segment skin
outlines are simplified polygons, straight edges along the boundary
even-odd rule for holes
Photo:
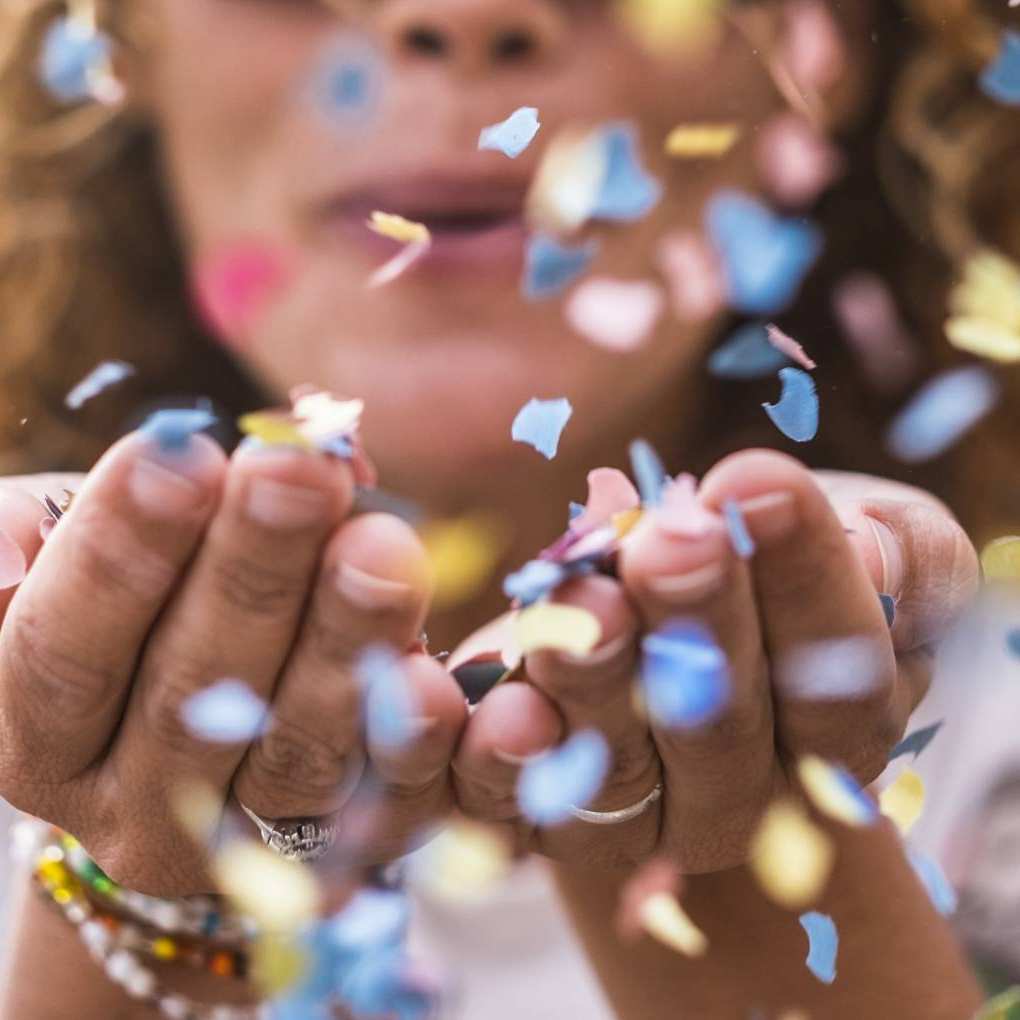
[[[589,894],[600,884],[585,868],[620,870],[662,853],[693,874],[736,876],[763,806],[790,787],[789,762],[806,750],[848,763],[862,783],[875,779],[928,682],[930,644],[965,605],[978,581],[974,550],[947,512],[919,491],[864,479],[816,477],[785,455],[752,450],[727,459],[703,478],[696,497],[711,526],[692,538],[684,513],[654,512],[628,538],[618,579],[584,578],[556,595],[599,616],[604,638],[586,662],[540,652],[526,659],[527,682],[497,688],[469,720],[457,687],[437,660],[411,652],[401,661],[421,710],[419,736],[399,755],[363,743],[351,660],[363,645],[381,640],[408,649],[427,618],[435,647],[447,647],[502,606],[496,587],[459,614],[429,614],[430,585],[424,552],[411,527],[387,515],[351,516],[353,481],[347,465],[308,453],[241,450],[229,458],[203,437],[171,456],[137,433],[118,442],[85,479],[71,511],[42,545],[34,479],[10,481],[0,500],[0,525],[22,548],[31,567],[19,589],[0,593],[0,792],[17,806],[72,830],[113,877],[143,891],[173,896],[210,887],[202,851],[175,824],[174,790],[197,780],[271,818],[323,813],[337,807],[337,790],[365,757],[383,809],[355,850],[372,860],[397,854],[415,831],[452,808],[502,825],[518,844],[570,863],[563,884],[605,980],[619,990],[604,939],[612,906]],[[740,33],[728,31],[702,65],[651,62],[594,4],[562,8],[546,0],[393,0],[371,13],[365,25],[399,70],[370,135],[353,144],[294,99],[295,89],[338,28],[337,16],[313,3],[256,3],[251,0],[154,0],[157,47],[143,67],[126,69],[133,101],[155,123],[186,254],[194,265],[241,235],[270,239],[292,258],[294,282],[244,337],[237,354],[275,393],[307,380],[367,399],[366,440],[385,483],[436,513],[496,506],[518,525],[512,558],[517,564],[562,530],[563,508],[595,463],[620,464],[627,441],[641,431],[678,463],[685,451],[677,395],[697,389],[691,371],[715,324],[665,328],[626,363],[568,334],[556,303],[526,305],[517,294],[518,264],[422,266],[384,291],[367,292],[362,282],[381,259],[360,242],[328,240],[316,212],[324,197],[357,193],[398,167],[529,177],[537,148],[508,168],[501,156],[473,151],[477,130],[526,101],[540,108],[547,137],[569,120],[636,116],[647,139],[660,137],[676,122],[733,113],[755,125],[782,104]],[[680,613],[710,624],[730,661],[735,695],[721,720],[684,736],[651,728],[631,709],[631,679],[641,635]],[[633,803],[662,780],[663,799],[631,823],[598,829],[578,823],[538,832],[517,817],[514,791],[520,760],[589,725],[602,729],[613,748],[613,770],[593,807],[604,811]],[[662,207],[636,227],[604,231],[600,271],[632,277],[650,274],[655,241],[668,226],[696,226],[705,197],[720,186],[754,184],[746,151],[694,171],[655,164],[670,185]],[[852,635],[867,638],[879,652],[874,685],[859,697],[818,705],[785,694],[789,653],[802,645]],[[210,748],[184,730],[178,708],[189,695],[225,676],[240,676],[272,704],[277,726],[249,747]],[[535,392],[569,396],[576,410],[555,466],[544,469],[506,434],[514,412]],[[974,994],[948,938],[898,864],[894,845],[883,850],[889,888],[903,889],[948,1002],[970,1002]],[[729,499],[741,504],[759,551],[750,562],[734,557],[719,512]],[[24,1015],[39,958],[26,934],[4,1016]],[[527,59],[494,64],[489,42],[511,21],[534,36]],[[407,49],[405,30],[424,19],[452,43],[440,59]],[[875,594],[895,595],[902,610],[890,634]],[[749,906],[749,923],[768,933],[771,914]],[[622,1017],[653,1015],[620,993]],[[774,7],[740,15],[770,25]],[[893,974],[881,985],[893,1003],[901,990]],[[702,1015],[731,1016],[721,998]]]

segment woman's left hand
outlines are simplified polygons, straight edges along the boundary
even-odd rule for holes
[[[749,450],[721,461],[703,480],[696,498],[715,523],[700,534],[677,511],[654,509],[627,538],[621,551],[619,581],[592,574],[561,587],[555,600],[582,607],[597,615],[603,628],[599,646],[583,661],[545,650],[525,659],[527,682],[501,685],[486,696],[465,730],[454,765],[458,802],[467,815],[509,825],[519,845],[582,865],[629,865],[662,852],[688,872],[720,871],[746,861],[749,841],[768,802],[796,786],[792,777],[797,757],[808,752],[845,765],[863,785],[879,776],[930,681],[933,645],[974,596],[980,578],[977,556],[963,531],[939,501],[915,488],[861,476],[814,474],[788,456]],[[708,625],[729,661],[731,696],[721,717],[697,729],[663,729],[643,719],[635,708],[633,692],[642,635],[677,617]],[[616,810],[639,802],[661,781],[663,796],[634,819],[605,827],[578,821],[539,830],[520,817],[515,790],[521,759],[550,748],[577,730],[598,727],[610,744],[613,766],[591,810]],[[721,510],[731,500],[739,504],[757,551],[746,561],[735,556]],[[844,667],[835,687],[805,663],[805,651],[818,647],[822,662]],[[858,674],[839,648],[868,648],[868,667]],[[894,597],[897,612],[890,630],[878,593]],[[853,645],[831,645],[853,637]]]

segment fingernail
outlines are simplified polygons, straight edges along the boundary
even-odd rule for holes
[[[739,508],[750,532],[756,541],[767,542],[787,537],[795,530],[799,523],[795,499],[790,492],[774,492],[751,498],[740,502]]]
[[[548,754],[551,748],[546,748],[530,754],[521,756],[495,747],[492,751],[493,756],[498,760],[514,767],[523,767],[532,762]]]
[[[883,579],[882,592],[896,598],[900,596],[904,578],[904,559],[901,546],[892,530],[883,522],[869,516],[864,515],[876,542],[881,559]]]
[[[722,564],[710,563],[683,574],[650,578],[647,582],[648,589],[665,601],[696,601],[713,593],[719,589],[725,576],[725,570]]]
[[[348,563],[341,561],[336,574],[336,585],[342,596],[360,608],[371,610],[397,608],[407,603],[412,590],[409,584],[372,575]]]
[[[27,572],[27,562],[22,548],[4,530],[0,528],[0,590],[5,590],[18,586],[24,579]]]
[[[186,453],[178,456],[167,457],[165,461],[158,461],[144,456],[137,459],[132,469],[128,487],[132,498],[138,506],[151,515],[163,518],[173,518],[194,509],[206,498],[206,490],[185,472],[193,461]]]
[[[578,655],[568,652],[560,652],[559,657],[562,661],[578,667],[586,668],[604,665],[620,654],[632,644],[633,636],[626,632],[598,647],[586,655]]]
[[[405,720],[407,728],[407,737],[409,742],[414,742],[431,735],[438,729],[440,721],[438,717],[430,716],[417,716],[410,717]]]
[[[313,489],[286,484],[269,478],[254,477],[249,480],[246,499],[246,514],[257,523],[273,529],[288,529],[306,527],[319,522],[324,518],[328,507],[328,498],[323,492]]]

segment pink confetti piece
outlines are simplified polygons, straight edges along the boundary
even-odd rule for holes
[[[27,572],[27,563],[22,547],[0,528],[0,590],[5,590],[18,586],[24,579]]]
[[[677,318],[685,322],[701,322],[713,317],[725,307],[727,298],[726,283],[722,264],[713,246],[694,232],[677,232],[663,239],[659,248],[658,264],[668,282],[673,311]]]
[[[664,297],[661,289],[654,283],[647,281],[626,281],[594,276],[577,286],[565,304],[564,310],[567,320],[574,330],[596,345],[611,350],[624,352],[636,349],[646,340],[663,311]]]
[[[719,529],[719,523],[716,517],[703,506],[697,498],[697,481],[693,475],[682,474],[663,489],[660,514],[669,518],[668,533],[694,538],[703,537]]]
[[[681,891],[682,879],[678,866],[664,858],[655,858],[638,868],[626,882],[621,890],[618,911],[616,917],[616,931],[626,940],[638,939],[644,931],[641,915],[641,906],[649,897],[665,893],[677,897]]]
[[[756,158],[765,187],[780,204],[795,207],[809,206],[844,170],[844,161],[838,149],[804,117],[794,113],[785,113],[775,117],[764,126],[756,147]]]
[[[802,346],[777,326],[773,324],[767,324],[766,331],[769,342],[772,346],[809,371],[816,369],[817,365],[807,354]]]
[[[788,0],[784,11],[786,32],[782,52],[782,61],[796,83],[804,90],[823,91],[839,81],[845,73],[847,56],[842,34],[826,3],[816,0]]]
[[[588,487],[588,498],[583,512],[571,523],[571,530],[580,533],[584,533],[606,524],[615,513],[636,508],[640,505],[640,498],[637,491],[627,476],[621,470],[610,468],[599,468],[590,472],[587,477]]]
[[[408,244],[372,274],[368,282],[369,288],[377,288],[391,283],[407,272],[410,268],[427,254],[431,246],[431,240],[427,239]]]

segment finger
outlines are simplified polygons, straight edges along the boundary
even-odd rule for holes
[[[702,494],[707,505],[720,507],[728,500],[738,501],[757,548],[751,562],[765,645],[771,661],[779,744],[789,753],[811,752],[842,762],[865,782],[878,776],[907,719],[901,712],[906,699],[897,696],[896,665],[886,622],[872,582],[828,500],[808,470],[788,456],[766,451],[748,451],[723,460],[704,480]]]
[[[382,514],[367,514],[344,523],[327,547],[311,602],[278,684],[272,704],[273,727],[251,746],[234,779],[234,792],[241,801],[265,817],[318,815],[337,809],[363,765],[361,741],[361,695],[352,671],[356,658],[366,645],[378,643],[405,650],[420,634],[430,591],[427,555],[412,528],[400,519]]]
[[[216,504],[224,469],[224,455],[212,440],[196,435],[182,452],[165,452],[147,435],[137,432],[116,443],[90,473],[70,509],[42,548],[7,612],[0,641],[0,741],[6,753],[39,765],[51,787],[80,773],[100,756],[120,716],[141,645],[191,555]]]
[[[38,500],[20,489],[4,485],[0,487],[0,619],[2,619],[34,560],[43,541],[40,532],[40,524],[48,515]]]

